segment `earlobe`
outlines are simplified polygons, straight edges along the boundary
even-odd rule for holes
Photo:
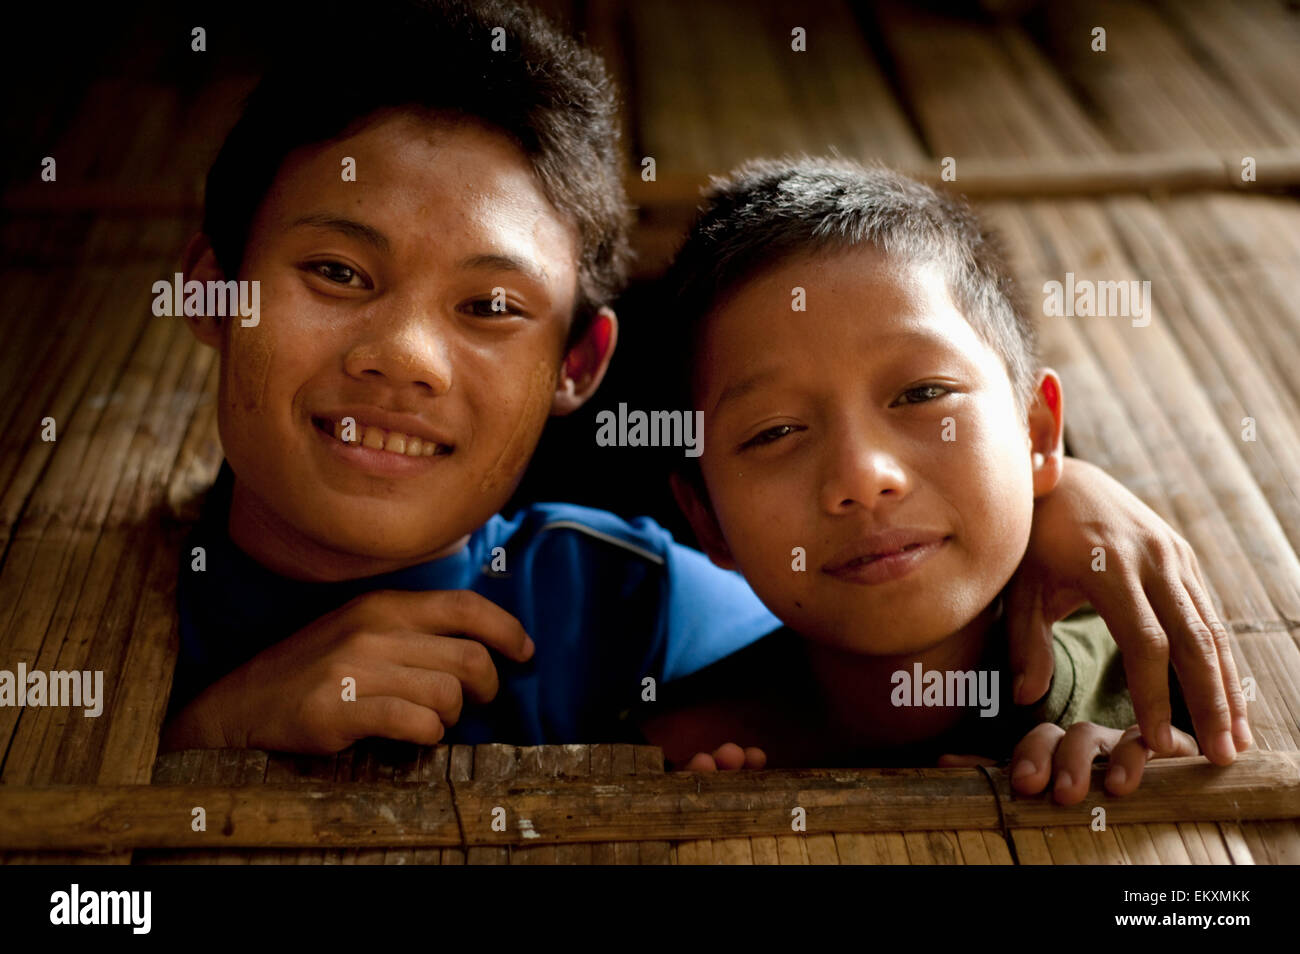
[[[670,475],[670,486],[676,502],[690,524],[702,548],[711,561],[723,569],[732,570],[737,568],[714,514],[693,483],[677,472]]]
[[[552,414],[560,416],[567,415],[582,406],[596,390],[603,379],[617,343],[618,325],[615,313],[609,307],[602,307],[596,313],[582,337],[571,346],[565,357],[559,381],[556,388],[552,406]]]
[[[1063,451],[1064,398],[1060,380],[1054,369],[1046,368],[1040,371],[1038,387],[1034,401],[1029,410],[1028,419],[1034,496],[1039,497],[1051,492],[1055,488],[1063,473]]]
[[[182,257],[181,268],[186,281],[224,281],[225,277],[207,237],[200,232],[191,238]],[[222,346],[222,327],[220,319],[215,316],[201,316],[185,315],[184,319],[195,337],[203,343],[219,351]]]

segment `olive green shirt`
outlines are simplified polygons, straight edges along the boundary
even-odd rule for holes
[[[974,705],[952,729],[924,741],[882,749],[810,754],[805,760],[789,753],[791,764],[844,765],[932,765],[941,754],[979,755],[999,760],[1009,759],[1017,743],[1034,727],[1046,721],[1065,728],[1083,721],[1123,730],[1137,722],[1127,688],[1122,657],[1106,625],[1089,605],[1053,625],[1054,670],[1048,692],[1034,704],[1019,706],[1012,701],[1012,682],[1005,619],[1000,613],[989,634],[979,671],[998,674],[996,716],[983,715]],[[803,639],[786,627],[702,671],[662,687],[659,702],[649,708],[708,705],[763,715],[788,704],[790,700],[804,700],[803,721],[815,726],[824,715],[816,704],[822,693],[807,666]],[[741,718],[742,725],[726,740],[763,747],[767,740],[762,718]],[[1191,724],[1172,671],[1170,675],[1171,708],[1173,725],[1191,732]],[[763,686],[771,686],[771,699],[764,698]],[[777,723],[786,724],[778,711]]]

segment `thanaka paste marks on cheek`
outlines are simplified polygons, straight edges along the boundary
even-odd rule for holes
[[[257,328],[241,329],[236,325],[231,328],[227,358],[230,363],[231,386],[230,403],[245,410],[259,410],[264,406],[266,390],[274,348],[268,335]]]
[[[524,399],[515,416],[511,432],[496,460],[486,473],[479,487],[480,492],[486,492],[519,478],[533,451],[553,402],[556,382],[556,371],[550,362],[543,359],[535,366],[530,375]]]

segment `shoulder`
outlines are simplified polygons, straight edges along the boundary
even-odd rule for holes
[[[665,565],[674,542],[669,532],[649,518],[625,519],[611,512],[566,503],[535,503],[519,510],[508,518],[496,517],[488,529],[488,535],[494,544],[518,547],[565,546],[589,550],[607,556],[616,556],[659,566]]]

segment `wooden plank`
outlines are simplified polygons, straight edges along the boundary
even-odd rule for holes
[[[906,831],[903,836],[906,844],[910,863],[914,865],[952,865],[961,863],[961,856],[955,836],[948,831],[922,830],[920,831]]]
[[[225,844],[238,847],[419,847],[460,845],[459,813],[468,845],[563,842],[579,862],[590,860],[590,842],[678,837],[696,840],[730,830],[789,837],[788,805],[805,806],[809,836],[859,831],[916,831],[999,827],[1001,822],[983,776],[973,769],[805,770],[791,772],[683,774],[592,780],[584,778],[520,779],[503,787],[499,781],[455,781],[457,755],[453,748],[452,788],[338,783],[325,788],[307,776],[313,760],[283,760],[299,764],[297,784],[269,784],[256,791],[199,786],[5,787],[0,790],[0,845],[28,850],[114,850],[137,847],[210,847],[209,841],[175,829],[174,818],[183,805],[213,804],[209,814],[230,819]],[[1089,797],[1066,809],[1045,798],[1013,798],[1005,771],[989,771],[1003,799],[1003,817],[1010,828],[1077,824],[1097,804],[1105,804],[1109,824],[1288,818],[1300,816],[1300,753],[1259,751],[1243,754],[1232,767],[1218,768],[1198,757],[1161,760],[1149,764],[1138,792],[1113,800],[1101,789],[1105,765],[1095,767]],[[491,831],[492,812],[506,797],[514,808],[512,817],[529,819],[528,836],[512,825],[504,832]]]
[[[590,747],[585,745],[548,746],[557,756],[555,775],[563,779],[580,780],[589,778],[591,771]],[[593,846],[589,843],[558,845],[556,849],[556,864],[581,865],[591,864],[593,859]],[[611,775],[630,775],[634,770],[635,758],[630,746],[613,746],[611,756]]]
[[[977,865],[982,864],[986,865],[992,863],[988,851],[987,846],[982,836],[983,832],[976,830],[962,830],[955,832],[960,856],[965,864]]]
[[[514,778],[518,770],[519,752],[515,746],[495,744],[479,744],[474,749],[474,780],[481,782],[501,782]],[[469,847],[466,864],[506,865],[511,863],[510,846]],[[505,809],[505,822],[510,825],[523,825],[523,818],[511,817],[513,806],[509,804],[507,799],[503,799],[499,807]]]
[[[933,155],[958,158],[958,179],[964,178],[963,165],[968,157],[1028,155],[1038,157],[1091,156],[1111,151],[1062,80],[1059,73],[1018,28],[1006,22],[996,30],[968,17],[943,14],[895,2],[873,4],[882,37],[889,48],[898,75],[899,85]]]
[[[1269,822],[1249,822],[1241,824],[1241,831],[1253,857],[1260,863],[1294,865],[1300,862],[1300,833],[1297,829],[1294,820],[1280,820]]]
[[[776,839],[770,836],[756,837],[750,839],[752,856],[754,864],[769,865],[775,865],[779,863],[779,857]],[[837,841],[840,836],[836,835]]]
[[[546,757],[549,746],[528,746],[519,748],[519,761],[516,777],[533,778],[555,777],[559,770],[559,762],[555,759]],[[542,845],[513,845],[509,847],[511,864],[528,865],[547,865],[556,863],[556,846],[552,844]],[[592,746],[590,755],[591,765],[595,768],[597,749],[604,749],[604,760],[600,771],[592,774],[608,774],[608,746]],[[598,853],[606,845],[594,845],[593,850],[593,862],[603,864],[612,862],[612,855],[608,858]]]
[[[1000,832],[982,831],[981,836],[984,842],[987,854],[992,864],[1005,865],[1010,865],[1014,863],[1007,841]]]
[[[465,745],[452,745],[449,750],[447,777],[449,789],[459,783],[466,781],[471,777],[473,768],[473,746]],[[463,847],[449,847],[443,849],[440,861],[441,865],[466,864],[466,854]]]
[[[1277,126],[1270,114],[1261,112],[1257,104],[1232,87],[1217,70],[1206,69],[1201,54],[1189,47],[1179,30],[1148,5],[1110,0],[1064,0],[1044,8],[1049,27],[1046,34],[1049,47],[1060,67],[1081,87],[1096,111],[1099,123],[1119,149],[1142,151],[1157,143],[1186,150],[1229,143],[1246,148],[1277,145],[1294,140],[1293,129]],[[1105,24],[1110,40],[1104,53],[1091,52],[1090,30],[1097,24]]]
[[[834,834],[830,833],[808,834],[805,841],[810,864],[826,865],[839,863]]]
[[[664,774],[665,762],[662,750],[657,747],[645,746],[635,746],[633,754],[635,773],[640,776],[656,777]],[[644,840],[637,845],[637,858],[640,864],[667,865],[673,862],[671,842],[664,840]],[[592,776],[596,775],[593,762]]]
[[[1053,863],[1052,855],[1047,843],[1045,831],[1041,829],[1017,829],[1011,831],[1011,836],[1016,849],[1017,859],[1021,865],[1049,865]]]

